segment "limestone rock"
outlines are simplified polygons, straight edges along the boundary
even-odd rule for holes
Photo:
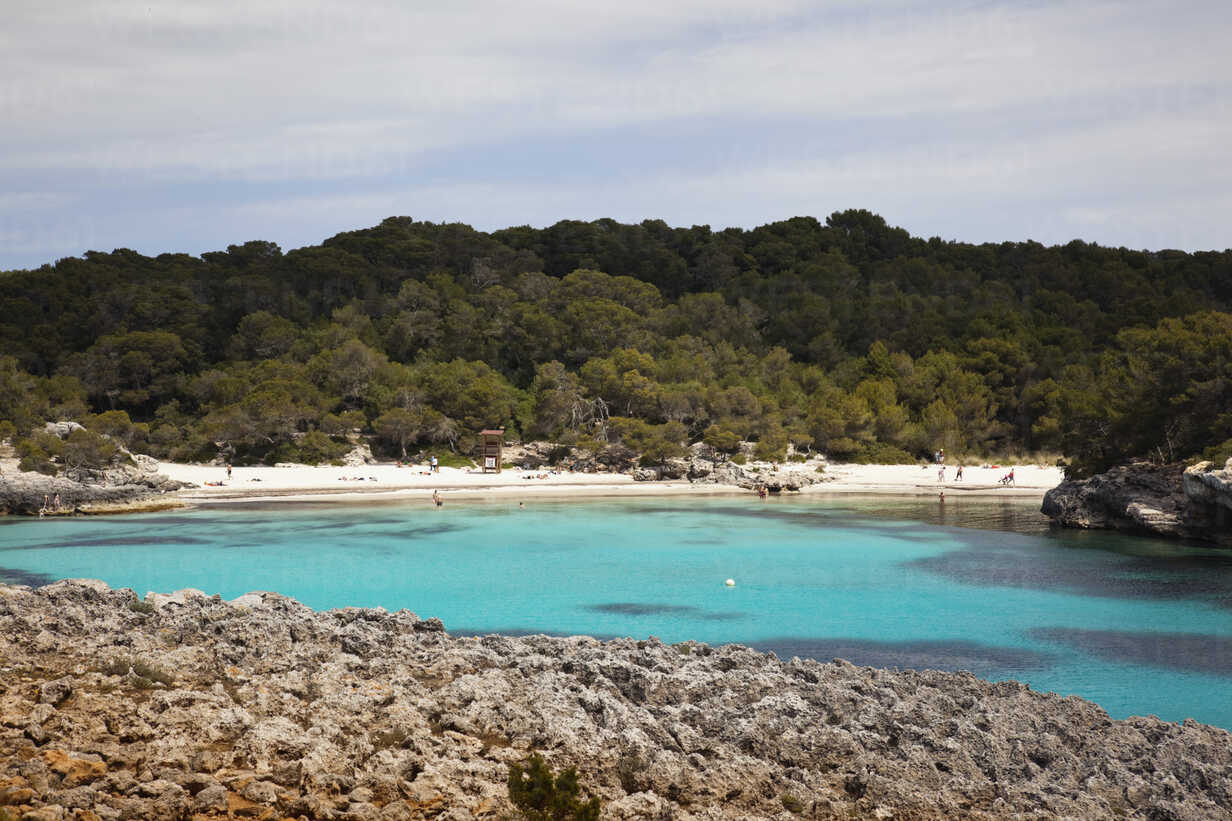
[[[1163,536],[1210,541],[1232,546],[1232,469],[1215,470],[1208,461],[1186,468],[1180,464],[1159,466],[1144,461],[1118,466],[1085,480],[1064,481],[1045,495],[1041,510],[1057,524],[1068,527],[1121,529]]]
[[[365,443],[361,443],[354,446],[352,450],[343,457],[343,464],[349,467],[355,467],[376,464],[377,460],[373,455],[370,446]]]
[[[47,422],[44,426],[45,431],[62,439],[65,439],[75,431],[84,429],[84,426],[74,421],[60,421],[56,422]]]
[[[1113,721],[1096,704],[1037,692],[1015,682],[986,683],[969,674],[861,669],[845,662],[785,661],[744,648],[619,639],[605,642],[586,637],[452,637],[433,619],[358,607],[319,613],[277,593],[249,593],[229,602],[188,591],[147,597],[156,610],[140,616],[128,609],[134,593],[76,579],[36,589],[0,586],[0,657],[14,669],[41,669],[48,684],[71,680],[71,695],[53,708],[39,687],[11,687],[0,695],[0,802],[63,817],[118,819],[204,817],[405,819],[510,817],[505,782],[509,764],[538,749],[553,768],[576,766],[582,790],[602,799],[604,817],[622,819],[887,818],[1232,818],[1232,735],[1218,728],[1146,718]],[[97,671],[100,661],[130,657],[174,673],[173,684],[159,690]],[[30,725],[47,735],[41,748],[22,737]]]
[[[39,688],[39,702],[46,705],[57,706],[71,695],[73,690],[71,678],[65,677],[43,683]]]

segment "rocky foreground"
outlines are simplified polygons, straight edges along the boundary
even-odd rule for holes
[[[138,602],[133,593],[92,581],[64,581],[40,589],[0,586],[0,803],[16,819],[310,818],[335,819],[500,818],[512,813],[504,784],[509,764],[538,749],[554,767],[577,766],[584,790],[602,798],[604,818],[1067,818],[1232,819],[1232,734],[1193,722],[1177,725],[1146,717],[1114,722],[1092,702],[1038,693],[1014,682],[989,683],[964,673],[896,672],[794,659],[787,662],[742,647],[545,637],[450,637],[437,619],[354,608],[318,613],[275,593],[251,593],[229,602],[188,591]]]
[[[1074,528],[1116,529],[1161,536],[1205,541],[1232,548],[1232,458],[1220,470],[1208,461],[1187,467],[1182,464],[1160,465],[1140,461],[1119,466],[1087,479],[1065,481],[1044,495],[1041,511],[1059,525]]]

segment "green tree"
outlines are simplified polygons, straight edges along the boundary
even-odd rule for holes
[[[94,432],[80,428],[71,432],[68,437],[64,440],[60,455],[67,475],[71,478],[81,480],[87,476],[96,475],[110,466],[119,449],[108,439]]]
[[[386,412],[374,420],[373,426],[378,435],[399,448],[402,459],[407,459],[407,444],[418,439],[425,426],[425,416],[422,410],[413,411],[402,408],[395,408]]]

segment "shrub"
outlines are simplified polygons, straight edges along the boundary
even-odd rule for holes
[[[645,467],[660,465],[667,459],[680,457],[684,454],[683,441],[687,435],[687,430],[681,422],[670,422],[658,425],[651,424],[636,418],[614,417],[610,421],[611,430],[615,433],[622,443],[640,454],[639,463]]]
[[[912,464],[917,461],[909,452],[897,447],[883,442],[874,442],[862,446],[850,456],[854,462],[861,464]]]
[[[1232,438],[1220,444],[1211,446],[1202,452],[1202,459],[1213,462],[1215,469],[1222,469],[1228,458],[1232,458]]]
[[[789,793],[782,795],[780,800],[784,808],[788,811],[794,814],[800,814],[804,809],[804,805],[800,799]]]
[[[335,441],[322,431],[311,431],[303,436],[297,443],[298,461],[305,464],[317,465],[323,463],[329,463],[344,456],[350,449],[349,445]]]
[[[754,447],[754,455],[756,459],[763,461],[781,462],[785,459],[788,440],[786,432],[780,426],[773,426],[761,435]]]
[[[438,457],[438,465],[442,467],[461,468],[465,469],[474,467],[475,463],[471,458],[449,450],[430,449],[422,452],[415,457],[416,463],[427,464],[433,454]]]
[[[63,443],[61,457],[68,473],[76,478],[102,471],[110,465],[117,454],[118,448],[111,440],[94,432],[83,429],[77,429],[72,432]]]
[[[507,785],[510,799],[526,821],[595,821],[599,818],[600,802],[597,796],[584,800],[579,796],[576,767],[569,767],[555,776],[539,754],[532,754],[521,763],[510,764]]]
[[[19,469],[23,471],[34,471],[49,475],[55,475],[59,470],[53,460],[63,451],[63,443],[57,436],[43,432],[36,432],[32,437],[18,440],[14,446],[16,452],[20,460]]]

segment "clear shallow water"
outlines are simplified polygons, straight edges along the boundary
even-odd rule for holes
[[[439,510],[420,502],[364,506],[323,504],[234,507],[126,517],[12,521],[0,524],[0,580],[35,585],[66,577],[92,577],[142,593],[193,587],[230,598],[253,589],[276,590],[314,607],[380,606],[440,617],[451,632],[540,632],[746,643],[784,656],[843,657],[860,664],[969,670],[989,679],[1017,678],[1039,689],[1092,698],[1115,717],[1151,713],[1172,721],[1190,717],[1232,729],[1232,553],[1114,534],[1049,531],[1034,503],[895,499],[779,500],[683,499],[572,503],[448,504]]]

